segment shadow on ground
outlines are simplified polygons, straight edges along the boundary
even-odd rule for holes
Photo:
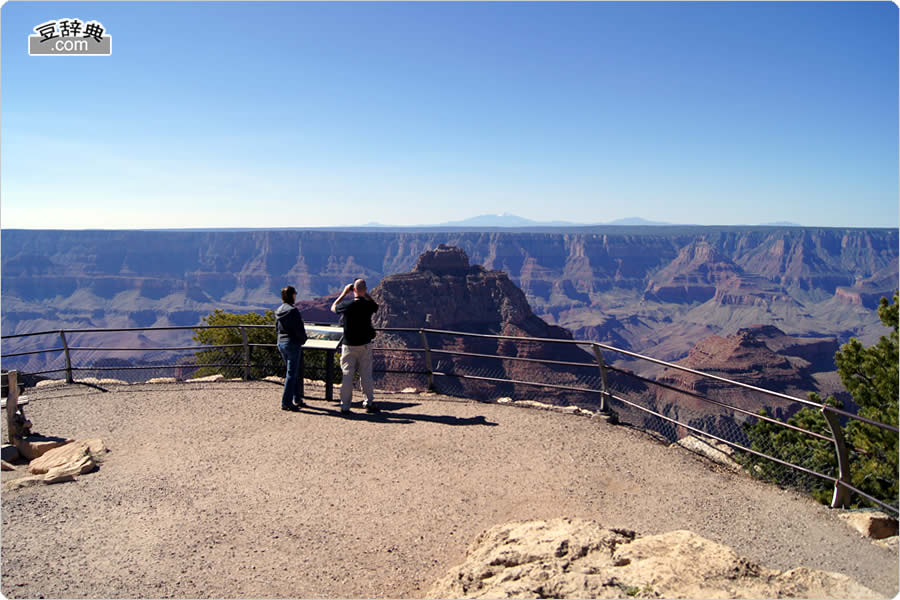
[[[402,410],[419,406],[417,403],[380,401],[376,403],[379,409],[379,413],[367,413],[360,403],[353,403],[350,414],[342,414],[338,408],[305,405],[300,413],[315,414],[325,416],[379,423],[402,424],[409,424],[415,422],[428,422],[453,426],[498,426],[496,422],[489,421],[482,415],[464,418],[446,415],[432,415],[420,413],[404,412],[400,415],[390,414],[394,411]]]

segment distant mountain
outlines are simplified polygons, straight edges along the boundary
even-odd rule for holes
[[[665,222],[650,221],[639,217],[632,217],[615,220],[604,224],[607,225],[640,226],[656,226],[671,225],[671,223]]]
[[[507,213],[501,214],[485,214],[461,220],[444,222],[437,224],[423,224],[412,226],[405,226],[389,225],[376,222],[371,222],[355,227],[364,228],[407,229],[432,228],[465,228],[469,227],[490,228],[564,227],[628,226],[640,227],[655,226],[668,226],[679,225],[668,222],[650,220],[639,217],[628,217],[605,222],[583,223],[567,221],[538,221]],[[759,224],[760,227],[804,227],[796,223],[784,221]],[[752,227],[747,225],[742,225],[738,227]]]
[[[606,222],[592,223],[580,223],[565,221],[537,221],[506,213],[498,215],[482,215],[463,220],[440,223],[437,227],[570,227],[603,225],[620,226],[668,226],[676,224],[668,222],[650,220],[639,217],[627,217]],[[800,224],[784,221],[764,223],[759,226],[767,227],[804,227]],[[365,227],[389,227],[376,223],[369,223]]]
[[[141,231],[180,232],[248,232],[271,231],[356,231],[383,230],[416,232],[447,228],[521,229],[526,228],[574,228],[581,229],[605,227],[647,227],[660,226],[694,228],[737,228],[744,229],[756,227],[785,227],[798,228],[807,226],[785,221],[764,223],[757,225],[742,224],[738,225],[705,226],[646,220],[640,217],[629,217],[606,222],[582,223],[567,221],[538,221],[507,213],[482,215],[466,219],[435,224],[400,225],[383,223],[372,221],[361,225],[286,227],[199,227],[147,229]]]
[[[507,213],[496,215],[482,215],[458,221],[445,222],[438,225],[444,227],[540,227],[549,226],[553,227],[566,226],[576,226],[580,225],[579,223],[560,221],[541,222],[521,217]]]
[[[571,227],[605,225],[640,226],[670,225],[670,223],[647,220],[639,217],[630,217],[603,223],[579,223],[567,221],[537,221],[506,213],[498,215],[482,215],[458,221],[445,222],[438,225],[444,227]]]

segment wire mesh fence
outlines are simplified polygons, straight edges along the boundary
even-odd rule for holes
[[[284,362],[274,342],[275,338],[272,327],[249,326],[105,330],[88,330],[66,331],[64,341],[56,330],[39,335],[19,336],[3,336],[3,369],[18,370],[27,378],[63,379],[70,374],[74,380],[113,380],[135,383],[161,378],[172,378],[183,381],[221,374],[227,379],[261,379],[271,375],[284,376]],[[304,350],[306,378],[325,380],[326,376],[326,361],[322,351]],[[197,333],[212,331],[217,331],[214,344]]]
[[[839,478],[850,487],[847,474],[842,478],[834,434],[817,404],[706,374],[599,344],[569,340],[544,340],[420,329],[381,329],[372,345],[375,387],[391,392],[411,388],[480,401],[530,401],[616,413],[617,421],[649,432],[665,443],[678,444],[761,479],[809,493],[828,503]],[[228,379],[255,379],[283,375],[284,365],[271,327],[247,326],[111,330],[84,330],[3,337],[3,368],[21,370],[27,385],[39,376],[61,378],[69,374],[76,380],[119,380],[131,383],[166,377],[182,382],[210,375],[221,375]],[[616,351],[628,354],[631,361],[645,359],[668,367],[660,375],[649,377],[606,363]],[[327,380],[328,350],[304,350],[304,378]],[[856,466],[879,458],[878,448],[850,449],[848,465]],[[856,492],[853,500],[897,511],[897,498],[881,501]],[[335,331],[324,327],[310,337],[334,339]],[[332,364],[331,382],[341,382],[338,356]],[[690,372],[688,379],[680,379],[672,368]],[[897,435],[896,427],[884,426],[883,435]],[[886,490],[897,482],[885,482]],[[864,422],[857,427],[876,427]]]
[[[679,388],[670,373],[653,379],[630,374],[648,387],[642,394],[614,393],[611,406],[618,414],[619,420],[656,433],[670,442],[676,443],[734,469],[741,469],[757,478],[807,493],[826,503],[832,500],[839,473],[834,437],[819,409],[813,409],[801,399],[791,399],[783,395],[743,388],[729,382],[695,379]],[[798,425],[789,423],[789,419],[799,413],[805,416]]]

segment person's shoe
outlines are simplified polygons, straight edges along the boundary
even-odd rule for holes
[[[292,405],[288,405],[290,406],[283,406],[280,408],[284,411],[299,412],[300,408],[298,406]]]
[[[379,408],[373,403],[370,403],[365,406],[366,413],[376,413],[380,412]]]
[[[342,416],[350,415],[351,414],[351,410],[349,408],[345,409],[341,408],[340,411],[339,411]]]
[[[294,406],[299,409],[301,408],[305,408],[307,405],[302,401],[298,401],[300,402],[294,402]]]

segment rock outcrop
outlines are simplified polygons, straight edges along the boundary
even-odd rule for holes
[[[680,439],[675,443],[671,444],[670,447],[681,447],[704,457],[712,461],[735,471],[741,471],[742,467],[732,458],[734,454],[734,449],[728,445],[709,438],[702,437],[695,435],[689,435]]]
[[[805,398],[810,391],[821,391],[814,370],[818,367],[833,365],[833,351],[838,343],[833,339],[791,337],[772,326],[756,326],[742,329],[727,337],[714,335],[701,340],[678,365],[702,372],[799,398]],[[801,404],[673,368],[664,368],[656,379],[671,388],[658,387],[653,398],[648,400],[657,411],[690,424],[707,433],[732,438],[749,416],[715,402],[756,414],[764,408],[773,416],[785,419],[801,408]],[[692,434],[680,428],[675,435],[679,437]]]
[[[788,335],[777,327],[769,325],[758,325],[738,330],[737,335],[750,334],[756,339],[764,343],[766,347],[779,355],[800,358],[808,363],[808,369],[812,372],[827,372],[836,370],[834,359],[835,354],[839,349],[840,345],[835,337],[809,337]]]
[[[31,461],[28,468],[29,472],[35,475],[46,474],[53,470],[72,464],[77,465],[81,473],[86,472],[96,466],[94,458],[101,459],[106,450],[102,440],[98,439],[83,441],[74,441],[53,449],[36,459]]]
[[[605,528],[595,521],[564,519],[511,523],[494,527],[484,533],[470,546],[464,563],[451,569],[427,594],[432,598],[763,598],[878,598],[879,594],[841,574],[800,567],[786,571],[770,570],[740,556],[728,547],[683,530],[656,535],[640,536],[631,531]]]
[[[30,461],[38,458],[51,450],[69,443],[71,439],[54,436],[44,436],[35,434],[16,440],[15,446],[21,456]]]
[[[437,276],[452,275],[463,276],[485,270],[478,266],[471,266],[467,255],[461,248],[448,246],[441,243],[436,249],[427,251],[420,255],[412,272],[417,273],[430,273]]]
[[[79,475],[95,470],[108,450],[102,440],[97,439],[82,441],[70,441],[47,450],[29,463],[28,470],[32,475],[10,480],[4,482],[4,489],[11,490],[41,484],[49,484],[72,481]]]
[[[299,301],[294,305],[300,310],[305,323],[312,323],[316,322],[323,323],[337,323],[338,317],[329,310],[333,302],[337,298],[338,294],[334,295]]]
[[[373,293],[373,298],[382,306],[373,321],[376,327],[421,327],[503,335],[514,335],[563,339],[572,339],[571,334],[561,327],[551,326],[534,315],[524,294],[503,271],[490,271],[479,265],[470,265],[468,256],[462,249],[441,244],[436,249],[423,253],[412,272],[385,277]]]
[[[776,387],[782,388],[790,382],[800,383],[802,378],[798,368],[794,367],[789,360],[773,351],[749,329],[743,329],[728,337],[712,336],[703,340],[692,349],[687,358],[676,363],[691,368],[738,378],[744,382],[754,384],[770,378],[779,380],[782,384]],[[696,389],[698,385],[688,386]]]
[[[835,299],[841,303],[848,304],[872,310],[877,308],[882,297],[891,297],[885,291],[898,288],[898,258],[894,257],[891,261],[868,277],[861,278],[851,287],[838,287],[835,292]]]
[[[471,265],[465,251],[440,244],[436,249],[423,253],[412,272],[387,276],[371,294],[380,307],[373,320],[377,328],[421,328],[515,337],[528,337],[569,341],[574,338],[566,329],[548,324],[533,313],[524,294],[503,271],[490,271],[479,265]],[[487,338],[446,336],[430,334],[431,350],[524,358],[538,358],[594,365],[594,357],[572,344],[525,342]],[[455,374],[483,375],[512,380],[575,385],[578,377],[571,368],[559,368],[525,361],[507,361],[439,354],[435,370]],[[493,398],[504,395],[517,396],[516,390],[493,386],[482,390],[478,383],[462,382],[462,388],[477,399],[483,391]],[[418,370],[410,358],[393,353],[384,359],[386,370]],[[421,347],[420,337],[385,334],[379,339],[397,347]],[[567,403],[566,395],[550,390],[541,390],[545,398],[560,403]],[[622,389],[634,389],[635,383],[622,381]]]
[[[752,385],[782,392],[792,388],[815,389],[815,384],[810,378],[807,370],[794,363],[787,357],[775,352],[767,346],[765,341],[756,335],[756,330],[747,328],[725,338],[715,335],[704,339],[694,347],[686,358],[676,362],[681,366]],[[679,388],[693,391],[702,394],[715,390],[725,391],[731,389],[727,384],[674,369],[666,369],[660,379]]]
[[[861,510],[844,513],[839,515],[841,519],[845,521],[853,528],[863,535],[875,540],[879,540],[897,536],[898,534],[898,520],[880,511],[868,510]]]
[[[653,276],[645,293],[645,298],[666,302],[683,303],[704,302],[714,297],[718,287],[727,281],[742,277],[742,270],[707,241],[698,240],[681,249],[677,257],[668,265]]]

